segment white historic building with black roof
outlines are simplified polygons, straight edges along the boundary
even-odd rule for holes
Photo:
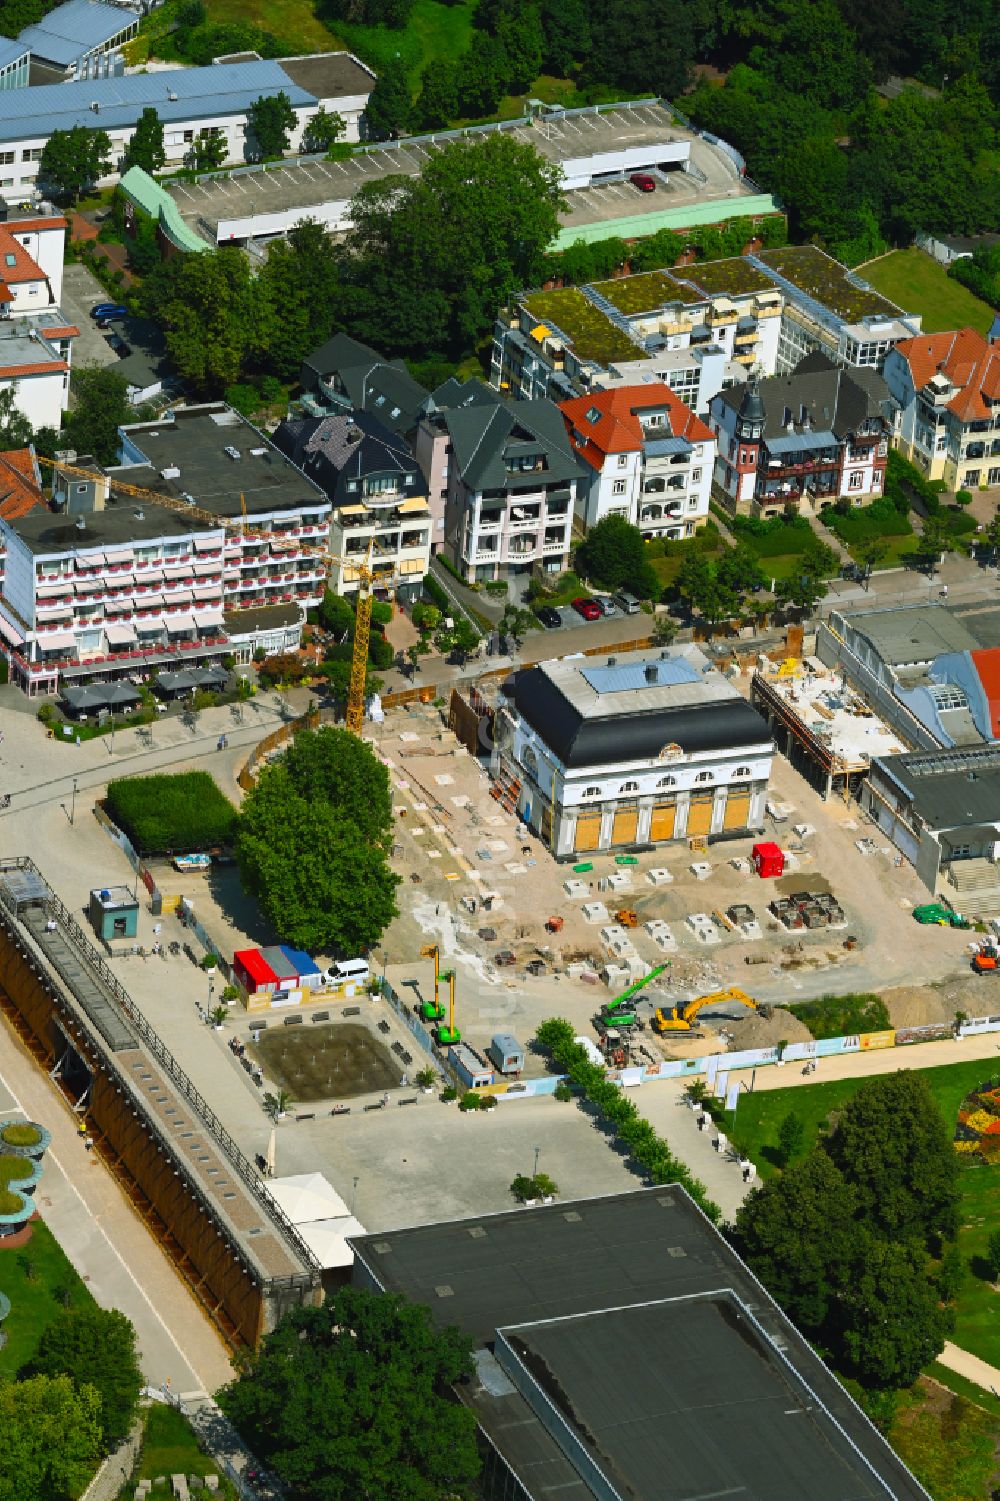
[[[695,646],[546,662],[519,672],[505,688],[496,712],[491,770],[500,802],[519,813],[559,858],[696,837],[736,837],[761,828],[774,747],[765,721]]]

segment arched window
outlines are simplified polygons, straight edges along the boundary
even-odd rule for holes
[[[715,781],[714,773],[710,771],[702,771],[697,774],[696,779],[696,783],[709,783]]]
[[[634,793],[638,792],[639,788],[637,781],[626,781],[621,784],[619,790],[619,794]]]
[[[600,797],[601,789],[599,785],[585,787],[582,794],[583,797]]]
[[[664,789],[676,786],[676,778],[672,775],[665,775],[659,779],[656,785],[657,789]]]

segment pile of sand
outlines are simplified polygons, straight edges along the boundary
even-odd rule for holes
[[[730,1051],[774,1047],[780,1042],[803,1042],[811,1040],[812,1035],[806,1025],[789,1012],[781,1008],[775,1008],[771,1017],[765,1018],[758,1013],[750,1013],[745,1020],[726,1023],[726,1029],[732,1036]]]

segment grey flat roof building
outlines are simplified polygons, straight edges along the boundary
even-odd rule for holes
[[[260,432],[223,403],[175,408],[170,415],[156,421],[122,428],[125,466],[110,473],[127,482],[181,498],[192,497],[197,505],[227,519],[240,516],[244,502],[249,515],[307,508],[326,515],[331,505],[325,494]]]
[[[428,1307],[437,1326],[458,1325],[475,1343],[476,1378],[458,1392],[474,1411],[488,1443],[484,1495],[567,1501],[629,1497],[631,1501],[706,1501],[723,1496],[755,1501],[927,1501],[927,1494],[684,1190],[671,1186],[354,1238],[354,1282],[396,1292]]]
[[[979,747],[882,757],[875,764],[904,790],[910,800],[913,814],[930,830],[953,829],[968,826],[996,826],[1000,818],[1000,746]]]
[[[929,661],[944,653],[977,649],[980,643],[957,617],[941,605],[914,604],[910,606],[868,611],[847,617],[852,628],[869,642],[887,665],[894,667]]]
[[[128,546],[136,542],[158,538],[181,538],[196,533],[211,533],[213,529],[207,523],[149,504],[144,507],[133,499],[125,503],[116,503],[100,511],[86,512],[83,518],[54,513],[40,507],[6,524],[34,555],[86,550],[111,546]],[[82,528],[77,523],[81,518],[85,522]]]

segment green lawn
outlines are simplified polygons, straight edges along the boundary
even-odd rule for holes
[[[345,45],[317,15],[315,0],[207,0],[208,20],[215,25],[231,24],[252,26],[271,33],[288,46],[291,53],[300,54],[342,49]],[[139,36],[125,49],[129,64],[142,64],[151,56],[168,60],[179,60],[169,33],[185,0],[167,0],[164,4],[143,20]]]
[[[173,1408],[162,1403],[154,1403],[147,1409],[143,1447],[138,1467],[133,1477],[133,1482],[174,1474],[223,1475],[213,1459],[199,1447],[196,1435],[185,1417]],[[218,1494],[225,1499],[236,1495],[226,1478],[221,1478]]]
[[[344,46],[378,71],[389,60],[398,54],[406,64],[414,94],[418,91],[420,74],[429,62],[439,56],[453,60],[467,48],[477,0],[460,0],[451,6],[436,0],[415,0],[407,26],[398,30],[381,26],[367,26],[343,22],[335,23],[335,38],[327,31],[327,46]],[[302,6],[312,13],[310,0],[284,0],[285,4]],[[258,0],[268,12],[272,0]],[[223,4],[238,5],[238,0],[221,0]],[[210,10],[221,1],[208,0]]]
[[[70,1307],[81,1308],[93,1303],[92,1297],[45,1223],[40,1220],[34,1222],[31,1241],[21,1249],[0,1250],[0,1289],[10,1299],[12,1309],[4,1325],[7,1341],[0,1351],[0,1378],[13,1377],[33,1356],[43,1331],[64,1306],[63,1296],[68,1296]]]
[[[990,1231],[1000,1225],[1000,1167],[964,1166],[960,1178],[962,1195],[959,1246],[970,1273],[958,1300],[954,1343],[1000,1367],[1000,1296],[978,1272]],[[785,1117],[794,1111],[802,1119],[805,1129],[804,1149],[811,1148],[821,1130],[862,1084],[862,1078],[814,1084],[790,1090],[770,1090],[741,1095],[736,1116],[726,1115],[728,1136],[756,1163],[762,1177],[771,1176],[776,1170],[778,1132]],[[992,1076],[989,1062],[981,1060],[921,1070],[950,1130],[954,1127],[961,1102],[969,1092]]]
[[[936,1501],[975,1501],[989,1496],[996,1473],[997,1419],[973,1399],[942,1392],[929,1383],[919,1382],[909,1391],[900,1394],[896,1417],[888,1437],[892,1446]]]
[[[930,333],[970,326],[986,334],[994,316],[991,308],[958,282],[948,276],[946,270],[921,250],[912,248],[894,252],[883,258],[857,269],[857,274],[884,295],[908,311],[922,314],[922,328]]]

